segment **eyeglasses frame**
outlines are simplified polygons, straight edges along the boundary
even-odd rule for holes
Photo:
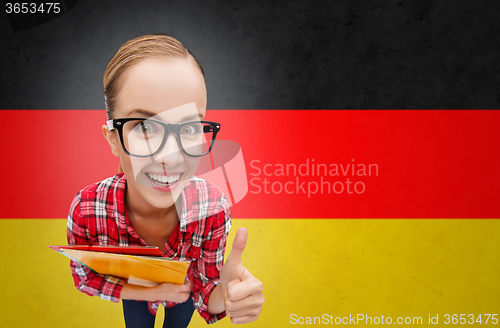
[[[107,121],[107,127],[109,131],[116,129],[118,132],[122,147],[125,153],[130,156],[145,158],[154,156],[162,150],[170,134],[174,132],[179,147],[183,153],[191,157],[200,157],[209,154],[213,146],[217,134],[220,130],[220,124],[215,122],[207,121],[192,121],[173,124],[148,118],[121,118],[119,119],[111,119]],[[132,154],[126,149],[123,138],[123,127],[126,122],[136,120],[137,120],[145,121],[147,120],[152,121],[164,127],[166,132],[163,137],[163,139],[158,149],[150,155],[138,155]],[[203,133],[212,132],[213,134],[209,149],[206,153],[199,155],[192,155],[186,152],[182,144],[180,137],[180,131],[183,126],[188,125],[193,123],[206,123],[210,126],[204,126],[204,130]],[[212,128],[212,131],[206,131],[206,128]]]

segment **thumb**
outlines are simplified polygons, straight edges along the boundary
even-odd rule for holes
[[[246,228],[242,227],[241,226],[236,233],[233,243],[231,252],[228,257],[226,264],[233,265],[241,264],[241,256],[245,248],[248,235],[248,232]]]

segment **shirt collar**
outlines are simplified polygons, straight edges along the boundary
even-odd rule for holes
[[[118,218],[118,227],[121,233],[127,233],[126,212],[124,201],[125,197],[126,178],[124,173],[120,173],[115,176],[116,182],[113,189],[113,201],[114,207],[113,211],[115,215],[115,218]]]

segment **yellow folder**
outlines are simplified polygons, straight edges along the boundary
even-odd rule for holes
[[[73,260],[79,262],[100,274],[105,274],[127,279],[129,283],[151,286],[165,282],[180,284],[184,283],[190,261],[175,261],[168,258],[109,253],[69,249],[60,249],[59,252]]]

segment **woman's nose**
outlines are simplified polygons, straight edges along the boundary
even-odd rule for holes
[[[164,162],[167,166],[172,167],[180,163],[185,159],[177,141],[176,137],[174,133],[170,133],[163,147],[158,154],[155,155],[155,160],[158,162]]]

